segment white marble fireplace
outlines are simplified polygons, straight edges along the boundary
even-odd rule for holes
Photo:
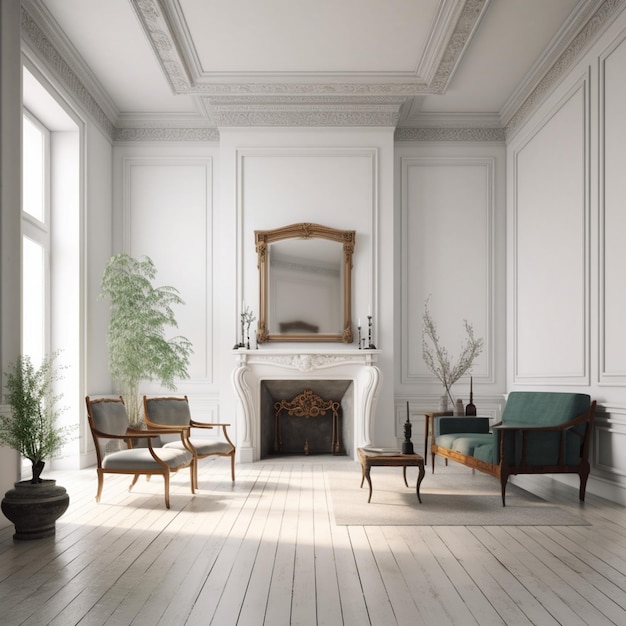
[[[268,380],[346,380],[352,382],[351,388],[353,396],[350,403],[353,409],[351,413],[352,426],[349,449],[345,452],[356,459],[356,448],[371,444],[371,429],[380,383],[380,371],[376,365],[378,350],[329,349],[311,348],[296,349],[290,348],[265,348],[256,350],[234,350],[236,366],[232,374],[232,380],[239,402],[239,410],[237,418],[237,453],[239,462],[252,462],[261,459],[261,383]]]

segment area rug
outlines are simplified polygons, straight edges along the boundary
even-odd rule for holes
[[[370,474],[373,488],[371,502],[367,503],[369,491],[366,480],[360,489],[361,469],[359,463],[351,463],[344,466],[331,466],[327,468],[336,525],[373,525],[377,526],[396,525],[459,526],[535,526],[588,525],[587,521],[581,516],[554,505],[512,484],[507,485],[506,498],[506,508],[502,506],[499,481],[492,477],[457,464],[436,467],[434,475],[428,467],[420,489],[422,504],[418,502],[415,489],[418,468],[407,468],[408,489],[404,484],[401,468],[373,467]]]

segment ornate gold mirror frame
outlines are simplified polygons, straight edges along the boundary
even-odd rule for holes
[[[264,343],[270,341],[297,342],[336,342],[353,343],[351,315],[351,274],[355,237],[355,230],[341,230],[311,223],[299,223],[276,229],[255,231],[255,241],[258,258],[259,280],[259,316],[257,334],[257,343]],[[295,332],[268,332],[271,326],[269,317],[270,285],[270,244],[287,239],[323,239],[336,242],[342,246],[343,254],[341,273],[342,284],[343,320],[343,327],[337,329],[338,333],[317,332],[304,321],[295,320],[293,324]],[[302,330],[308,330],[308,332],[297,332],[300,325]],[[288,328],[291,324],[285,324]]]

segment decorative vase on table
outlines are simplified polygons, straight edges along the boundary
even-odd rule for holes
[[[447,394],[445,394],[440,397],[439,410],[439,412],[447,412],[448,410],[448,398]]]

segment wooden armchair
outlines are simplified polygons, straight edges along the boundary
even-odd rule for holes
[[[193,419],[192,420],[187,395],[183,397],[157,397],[149,398],[144,395],[144,419],[148,428],[168,429],[172,428],[176,429],[182,426],[194,429],[206,429],[221,428],[223,438],[218,440],[195,437],[189,438],[185,444],[175,437],[161,437],[165,447],[180,449],[185,445],[190,445],[196,460],[194,472],[194,485],[198,489],[197,466],[197,459],[215,455],[217,456],[230,457],[231,465],[231,480],[235,481],[235,456],[236,448],[228,436],[227,428],[231,424],[200,422]]]
[[[194,479],[196,458],[186,444],[189,429],[181,426],[176,429],[151,429],[147,430],[130,428],[128,416],[122,397],[94,399],[87,396],[86,401],[88,419],[96,450],[98,483],[96,501],[100,502],[104,473],[129,474],[134,476],[129,488],[129,492],[137,481],[140,475],[150,476],[156,474],[162,475],[164,479],[166,508],[170,508],[169,490],[171,473],[186,467],[190,467],[191,492],[195,493]],[[165,434],[169,435],[176,434],[182,444],[179,448],[171,447],[154,449],[151,440]],[[132,443],[147,438],[148,448],[133,448]]]

